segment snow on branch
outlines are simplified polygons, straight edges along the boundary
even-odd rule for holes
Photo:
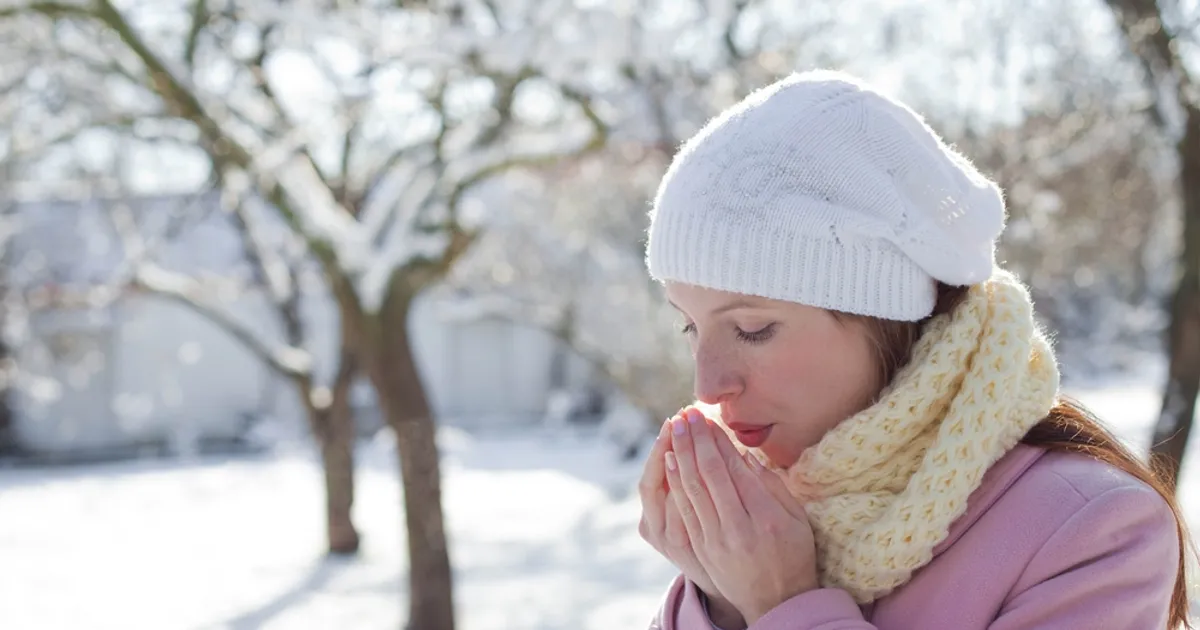
[[[203,284],[185,275],[168,271],[151,263],[142,263],[138,268],[133,280],[133,286],[170,299],[186,306],[235,338],[279,373],[290,378],[309,378],[313,370],[312,357],[307,351],[284,344],[274,344],[262,338],[259,332],[238,321],[234,316],[205,296]]]
[[[124,202],[119,201],[111,205],[106,214],[121,241],[126,256],[122,266],[127,270],[117,272],[120,283],[170,299],[187,307],[235,338],[246,348],[283,376],[295,379],[311,379],[313,358],[307,351],[290,345],[273,343],[263,338],[263,333],[239,321],[230,313],[209,297],[213,292],[201,282],[187,275],[164,269],[150,260],[153,250],[142,236],[131,208]]]

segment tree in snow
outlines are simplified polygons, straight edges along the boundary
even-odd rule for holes
[[[1169,360],[1168,375],[1160,415],[1153,435],[1153,451],[1162,456],[1168,464],[1173,484],[1177,481],[1195,415],[1196,397],[1200,390],[1200,99],[1193,70],[1189,70],[1184,51],[1193,46],[1196,20],[1200,17],[1176,3],[1159,3],[1154,0],[1107,0],[1126,45],[1141,65],[1146,89],[1150,96],[1152,118],[1174,144],[1177,161],[1179,193],[1182,205],[1182,249],[1179,255],[1177,282],[1170,305],[1170,323],[1167,338]]]
[[[337,555],[356,554],[361,540],[351,517],[354,495],[354,451],[355,425],[350,397],[357,371],[356,358],[344,344],[330,367],[330,376],[320,374],[313,355],[314,338],[302,311],[306,293],[302,276],[312,271],[310,261],[294,243],[272,241],[263,226],[271,218],[263,215],[265,208],[229,189],[220,190],[220,207],[240,232],[247,261],[253,266],[253,280],[241,286],[228,287],[229,278],[221,280],[222,286],[170,270],[156,263],[136,217],[129,211],[127,198],[118,197],[108,208],[133,264],[128,277],[129,286],[173,300],[197,312],[237,340],[294,389],[320,451],[324,473],[326,526],[329,553]],[[237,294],[259,289],[267,296],[277,333],[254,328],[231,313],[218,296],[231,290]]]
[[[127,289],[152,292],[192,309],[236,339],[295,389],[323,458],[328,550],[333,554],[355,554],[360,538],[352,521],[354,425],[348,396],[355,373],[353,357],[343,351],[323,380],[308,349],[312,346],[300,311],[302,298],[298,273],[308,260],[300,235],[283,241],[270,238],[262,223],[270,220],[244,177],[234,185],[215,170],[199,195],[183,195],[171,218],[143,215],[164,210],[137,211],[139,194],[132,180],[140,167],[133,159],[138,149],[195,145],[165,112],[156,111],[153,96],[138,93],[138,76],[121,65],[125,60],[78,49],[96,35],[88,21],[47,24],[39,15],[68,16],[72,8],[40,4],[9,16],[0,36],[23,55],[10,57],[0,69],[15,77],[0,105],[10,110],[9,123],[1,132],[8,142],[7,163],[31,180],[41,180],[40,167],[70,181],[36,186],[35,198],[70,189],[106,206],[127,261],[95,287],[75,287],[51,300],[34,299],[32,307],[94,307],[111,300]],[[188,223],[203,219],[214,204],[241,233],[246,257],[259,281],[232,288],[227,279],[214,283],[183,275],[155,262],[157,247]],[[279,334],[253,328],[232,314],[219,296],[227,296],[231,290],[261,290],[268,298]],[[36,276],[23,279],[22,289],[34,288],[47,279]],[[37,218],[17,215],[17,226]],[[96,90],[107,82],[112,93]]]
[[[15,427],[12,390],[16,375],[15,348],[7,332],[9,320],[23,309],[19,291],[13,290],[9,269],[11,264],[8,242],[15,228],[15,222],[12,216],[14,205],[10,196],[0,192],[0,455],[15,448]],[[1,181],[8,181],[8,167],[12,162],[8,159],[3,159],[0,164],[5,176]],[[0,185],[0,189],[8,190],[8,186]]]
[[[345,356],[367,375],[398,447],[408,535],[410,628],[453,628],[451,573],[441,505],[441,487],[434,419],[413,358],[406,320],[415,296],[441,279],[477,239],[494,208],[472,199],[475,186],[511,169],[547,165],[601,146],[606,129],[590,94],[597,77],[588,75],[589,61],[617,43],[575,39],[592,17],[567,3],[421,3],[410,6],[390,3],[196,1],[123,5],[97,0],[84,2],[11,2],[0,14],[29,30],[27,45],[55,41],[57,63],[32,75],[55,86],[104,86],[93,103],[73,103],[81,111],[68,133],[105,128],[149,140],[170,140],[202,151],[220,188],[236,200],[250,191],[264,199],[308,249],[338,307]],[[278,367],[302,373],[303,367],[276,353]]]

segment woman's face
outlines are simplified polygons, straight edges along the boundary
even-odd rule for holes
[[[776,466],[787,467],[794,463],[805,449],[816,444],[829,429],[871,404],[881,389],[873,346],[862,326],[849,319],[838,320],[830,311],[793,303],[714,290],[670,281],[666,286],[668,299],[683,315],[695,363],[694,392],[697,400],[720,407],[722,418],[744,444],[761,449]]]

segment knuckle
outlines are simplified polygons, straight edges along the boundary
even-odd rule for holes
[[[768,516],[767,518],[763,519],[762,526],[765,533],[771,536],[777,536],[784,533],[787,527],[787,525],[782,518],[775,516]]]
[[[683,485],[685,493],[690,496],[699,496],[705,492],[705,487],[700,481],[693,479],[684,481]],[[681,511],[685,510],[689,513],[692,511],[690,505],[685,507],[681,507]]]

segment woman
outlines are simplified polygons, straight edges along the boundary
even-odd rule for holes
[[[681,570],[651,627],[666,630],[921,630],[1138,629],[1187,627],[1182,519],[1164,483],[1078,406],[1059,397],[1059,371],[1052,349],[1035,322],[1028,292],[1017,279],[994,264],[994,249],[1006,216],[999,188],[948,147],[913,111],[846,74],[822,71],[793,75],[757,92],[716,118],[682,147],[662,181],[651,215],[647,263],[682,316],[695,358],[695,404],[664,424],[641,480],[642,536]]]

